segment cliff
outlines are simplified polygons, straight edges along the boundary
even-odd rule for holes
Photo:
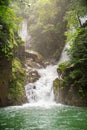
[[[12,70],[12,61],[8,61],[5,57],[1,57],[0,55],[0,106],[6,106],[8,103],[8,95],[9,83],[11,78]]]
[[[55,96],[55,100],[57,103],[61,103],[66,105],[77,106],[82,106],[87,107],[87,89],[84,89],[84,90],[76,83],[69,77],[68,76],[71,71],[73,71],[74,67],[71,66],[65,69],[65,70],[61,72],[61,77],[58,78],[54,80],[53,86],[54,96]],[[58,75],[60,75],[59,72]]]

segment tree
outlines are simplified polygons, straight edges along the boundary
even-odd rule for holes
[[[81,0],[80,1],[74,0],[76,1],[72,0],[70,2],[70,4],[69,9],[66,14],[66,17],[65,18],[67,19],[68,23],[66,37],[67,35],[67,43],[71,44],[70,45],[70,50],[69,48],[68,53],[70,57],[69,63],[72,67],[71,71],[70,69],[67,75],[66,74],[65,81],[67,85],[68,83],[70,87],[70,80],[71,82],[72,80],[71,84],[73,84],[73,86],[77,86],[78,90],[78,94],[79,92],[81,95],[82,96],[87,96],[87,70],[86,72],[87,68],[87,29],[86,22],[82,23],[81,18],[86,18],[87,12],[87,1],[85,0],[84,1],[84,2]],[[68,80],[66,81],[66,76],[67,78]]]
[[[30,9],[29,20],[29,31],[32,37],[31,44],[33,49],[41,53],[45,58],[54,57],[57,59],[59,58],[60,54],[61,51],[64,45],[65,35],[64,37],[64,32],[66,29],[66,22],[63,21],[63,16],[64,18],[65,11],[67,7],[65,6],[66,2],[67,1],[62,0],[61,2],[56,0],[53,1],[49,0],[39,0],[34,4],[32,5]]]

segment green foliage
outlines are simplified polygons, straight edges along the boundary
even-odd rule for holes
[[[16,58],[15,58],[12,63],[12,78],[10,82],[9,95],[9,97],[8,97],[14,104],[19,102],[19,104],[24,95],[24,88],[25,74],[25,70],[22,66],[21,62]]]
[[[10,5],[13,10],[14,8],[14,10],[17,15],[17,16],[21,16],[22,19],[24,16],[24,18],[28,16],[29,12],[30,5],[30,1],[28,0],[12,0]]]
[[[80,85],[81,83],[81,86],[86,86],[87,84],[87,71],[86,73],[87,67],[87,36],[86,38],[87,34],[87,28],[81,28],[78,33],[78,35],[77,35],[71,48],[70,51],[71,58],[70,59],[70,63],[74,64],[75,69],[74,70],[71,74],[72,74],[72,78],[73,76],[75,80],[75,77]]]
[[[8,85],[9,84],[8,95],[8,99],[9,99],[11,103],[9,104],[13,104],[20,103],[22,99],[22,98],[24,95],[24,86],[23,88],[24,84],[25,76],[25,71],[23,67],[22,66],[21,62],[16,58],[15,57],[15,51],[17,51],[18,47],[23,45],[24,44],[20,37],[18,35],[18,27],[20,19],[17,17],[14,11],[10,6],[9,4],[10,0],[0,0],[0,56],[1,62],[3,58],[4,59],[3,61],[5,62],[4,60],[8,60],[12,61],[12,71],[10,82],[10,84],[9,81],[6,81]],[[9,67],[8,65],[7,70]],[[10,73],[11,73],[11,72],[7,72]],[[4,66],[3,67],[4,69]]]
[[[64,62],[60,64],[59,65],[58,67],[60,71],[64,71],[68,65],[68,62]]]
[[[66,76],[64,78],[64,84],[65,86],[69,86],[73,84],[73,86],[78,88],[78,92],[82,97],[87,96],[87,29],[86,25],[85,27],[80,27],[79,25],[79,21],[77,16],[79,16],[79,18],[84,17],[87,15],[87,1],[85,0],[84,1],[83,3],[83,0],[78,1],[76,0],[71,0],[70,3],[69,9],[66,14],[65,19],[68,21],[67,32],[66,31],[67,40],[66,42],[70,44],[70,48],[68,52],[68,53],[70,57],[70,62],[69,60],[70,67],[67,72],[67,67],[65,70],[65,74]],[[74,66],[71,66],[72,65]]]
[[[56,0],[53,1],[49,0],[38,0],[37,2],[30,7],[29,22],[29,33],[30,33],[32,38],[31,42],[32,48],[40,53],[46,58],[52,57],[52,56],[57,57],[58,60],[59,56],[58,51],[59,49],[60,53],[64,45],[65,35],[64,37],[64,32],[66,28],[66,24],[63,20],[64,14],[65,14],[66,6],[64,6],[66,2],[63,0],[61,2]]]
[[[60,85],[61,81],[56,78],[53,83],[53,90],[55,95],[57,95],[61,84]]]
[[[6,56],[8,60],[9,59],[12,58],[13,54],[13,49],[17,44],[15,38],[15,34],[14,34],[17,30],[17,26],[18,20],[16,16],[17,15],[15,15],[13,10],[6,6],[0,6],[0,27],[1,25],[0,32],[0,52],[1,56],[2,54]]]
[[[79,17],[83,17],[87,15],[87,1],[85,0],[70,0],[69,3],[69,8],[67,12],[66,13],[65,18],[68,22],[67,27],[69,28],[73,27],[72,26],[76,28],[77,26],[78,28],[79,23],[78,19],[78,15]]]

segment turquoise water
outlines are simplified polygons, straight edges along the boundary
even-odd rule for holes
[[[87,130],[87,109],[85,108],[65,107],[67,106],[57,106],[49,108],[37,107],[15,107],[1,108],[0,111],[0,130]]]

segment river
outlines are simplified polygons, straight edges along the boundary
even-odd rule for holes
[[[17,107],[9,107],[0,109],[0,130],[87,130],[87,109],[83,108],[78,108],[65,106],[61,105],[56,105],[58,106],[48,107],[50,108],[42,107],[31,107],[27,106]]]

